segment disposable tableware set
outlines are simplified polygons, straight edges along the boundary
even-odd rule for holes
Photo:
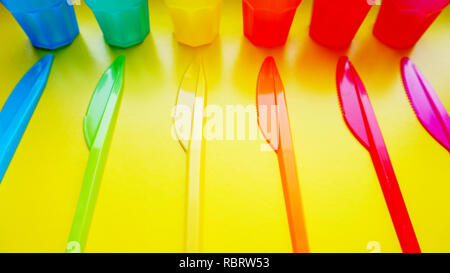
[[[370,154],[391,219],[403,252],[421,252],[418,240],[396,177],[382,133],[365,87],[355,68],[347,57],[343,56],[338,62],[336,72],[336,85],[339,102],[345,123],[354,136]],[[85,139],[90,153],[67,245],[66,252],[80,252],[84,251],[100,185],[120,106],[124,79],[125,57],[120,55],[104,73],[96,87],[85,115],[83,127]],[[260,130],[277,156],[293,252],[310,252],[300,186],[301,175],[297,170],[284,86],[274,58],[268,56],[262,64],[256,84],[256,103]],[[186,71],[179,86],[175,117],[185,110],[191,115],[188,120],[174,120],[176,134],[186,155],[187,208],[185,248],[187,252],[200,252],[201,187],[204,143],[203,131],[207,91],[207,83],[205,67],[201,56],[197,56]],[[35,64],[23,77],[11,93],[0,113],[0,183],[9,166],[14,164],[12,159],[43,92],[50,74],[54,55],[48,54]],[[73,7],[64,0],[45,0],[26,5],[24,0],[0,0],[16,19],[35,47],[53,49],[68,45],[75,39],[79,31]],[[450,1],[395,0],[384,0],[374,27],[374,35],[382,42],[394,48],[404,48],[413,46]],[[150,31],[148,7],[148,0],[112,1],[86,0],[100,26],[106,42],[113,46],[125,48],[142,43]],[[366,0],[340,1],[314,0],[310,37],[321,44],[332,48],[349,46],[371,7]],[[300,0],[242,0],[244,34],[255,46],[272,47],[285,44]],[[406,94],[419,121],[429,134],[450,153],[450,118],[443,104],[430,84],[412,61],[406,57],[401,60],[400,69]],[[174,26],[175,38],[179,43],[194,47],[207,45],[213,42],[219,32],[222,0],[165,0]]]

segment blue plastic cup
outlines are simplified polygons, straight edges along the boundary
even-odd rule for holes
[[[79,33],[79,30],[73,6],[68,4],[72,1],[62,0],[0,0],[6,8],[10,11],[29,38],[31,42],[35,47],[53,50],[71,43]]]
[[[148,5],[148,0],[86,0],[86,3],[90,8],[94,14],[103,33],[106,42],[113,46],[124,48],[136,45],[142,43],[150,32]]]

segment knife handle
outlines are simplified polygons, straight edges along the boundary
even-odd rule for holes
[[[378,145],[377,148],[371,151],[371,155],[387,206],[403,252],[406,253],[420,253],[421,250],[408,213],[394,170],[387,151],[386,147],[382,145]]]
[[[191,253],[198,253],[200,249],[200,191],[201,171],[203,136],[203,129],[204,109],[205,101],[203,97],[196,97],[194,106],[191,138],[189,144],[187,156],[187,182],[188,186],[186,232],[186,252]]]
[[[281,176],[285,202],[291,238],[292,247],[294,253],[308,253],[309,249],[306,228],[299,184],[297,169],[289,121],[287,106],[284,92],[279,92],[277,95],[279,126],[280,141],[277,153]],[[281,81],[276,82],[281,85]]]
[[[292,149],[286,150],[281,146],[278,154],[277,152],[279,164],[286,207],[293,251],[295,253],[308,253],[309,249],[303,210],[299,185],[294,153]]]
[[[186,251],[190,253],[199,253],[199,233],[200,211],[200,191],[201,153],[201,149],[191,149],[188,153],[188,161],[187,159],[188,169],[187,179],[188,186],[187,209],[186,237]]]
[[[86,243],[90,225],[92,218],[103,172],[106,161],[106,149],[102,148],[91,150],[84,178],[82,184],[81,190],[71,230],[66,248],[66,253],[83,252]]]

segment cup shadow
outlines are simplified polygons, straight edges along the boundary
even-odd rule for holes
[[[222,78],[223,61],[222,60],[223,56],[222,51],[222,40],[220,34],[212,44],[200,48],[200,53],[203,57],[205,67],[205,71],[207,80],[208,93],[212,94],[218,90],[217,86],[218,87]]]
[[[240,41],[239,52],[236,59],[233,70],[234,70],[233,79],[234,84],[243,94],[253,96],[256,98],[256,89],[258,74],[262,64],[266,57],[271,56],[275,58],[276,62],[281,64],[284,60],[285,57],[286,47],[282,46],[271,48],[259,47],[254,45],[244,36],[242,36]]]
[[[350,59],[354,64],[356,69],[364,81],[364,75],[365,75],[375,82],[377,87],[374,91],[378,90],[379,93],[387,92],[395,81],[401,76],[400,71],[400,62],[403,57],[408,57],[412,51],[413,47],[405,49],[394,49],[382,43],[374,35],[368,35],[355,50],[354,54],[351,54]]]
[[[71,44],[55,50],[51,50],[36,48],[35,53],[41,57],[42,57],[48,54],[54,54],[55,58],[51,75],[56,78],[60,82],[73,83],[80,82],[81,79],[87,79],[92,78],[92,75],[98,65],[92,55],[83,36],[79,34]],[[61,92],[61,94],[65,94],[65,92]],[[67,86],[71,86],[69,83]]]
[[[205,67],[207,90],[208,94],[212,93],[220,83],[222,72],[222,41],[219,35],[211,44],[198,47],[193,47],[178,43],[173,35],[172,43],[175,67],[175,79],[180,80],[196,56],[201,56]]]
[[[132,81],[134,86],[148,86],[148,81],[152,81],[154,79],[159,81],[164,78],[164,72],[155,42],[151,32],[143,43],[127,48],[120,48],[105,44],[107,54],[110,58],[110,62],[121,55],[126,56],[125,73],[126,77],[124,78],[129,80],[127,81]],[[153,92],[145,88],[129,88],[126,93],[131,93],[135,96],[140,95],[147,95],[156,94],[159,92]]]
[[[309,35],[302,40],[302,47],[295,63],[295,69],[298,69],[297,77],[300,85],[307,88],[302,89],[317,94],[327,94],[336,92],[336,69],[339,58],[348,54],[349,47],[336,49],[334,48],[328,48],[312,40]]]

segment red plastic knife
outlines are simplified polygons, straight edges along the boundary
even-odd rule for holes
[[[338,63],[337,70],[337,85],[338,93],[345,122],[353,134],[359,141],[369,152],[373,161],[383,194],[389,211],[403,252],[408,253],[420,253],[421,251],[397,180],[394,171],[382,134],[365,88],[359,76],[347,57],[341,57]]]

